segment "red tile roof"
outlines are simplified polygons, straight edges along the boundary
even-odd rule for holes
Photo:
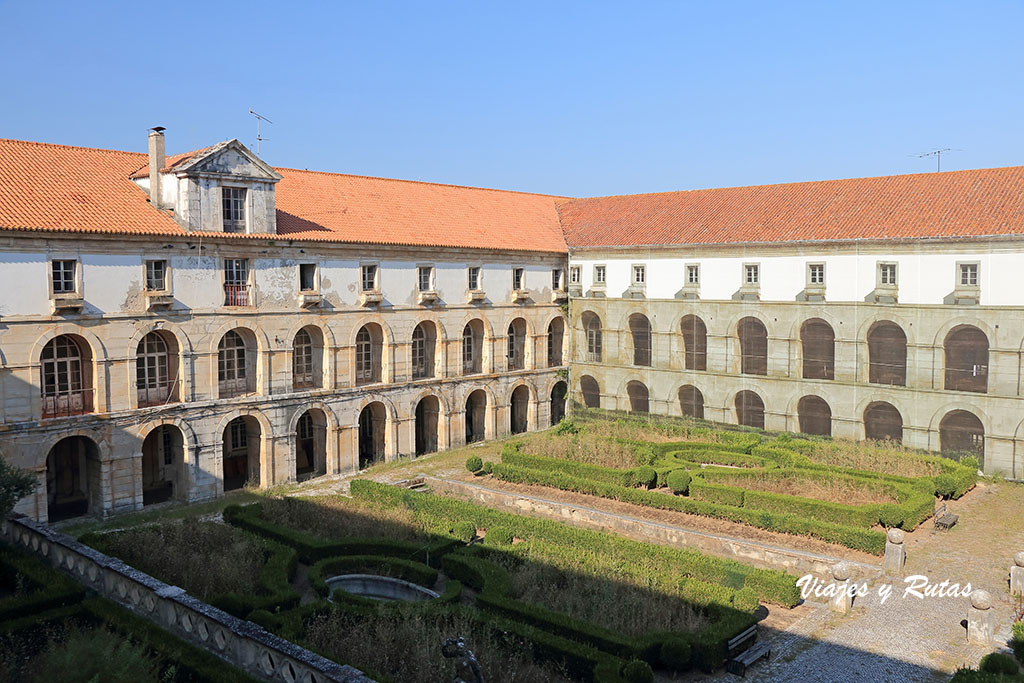
[[[278,236],[299,240],[436,247],[478,248],[563,253],[567,250],[554,205],[555,196],[275,168],[284,177],[276,186]],[[148,171],[146,154],[0,139],[0,229],[180,236],[200,234],[186,232],[166,213],[150,207],[146,193],[128,178]],[[182,163],[203,150],[168,157],[167,168]],[[205,234],[232,239],[262,238],[267,235],[231,235],[213,231]]]
[[[165,166],[159,171],[162,173],[169,173],[176,167],[190,160],[194,157],[210,149],[210,147],[200,149],[191,151],[170,156],[165,158]],[[148,157],[143,155],[145,164],[128,176],[133,179],[149,178],[149,172]]]
[[[1003,235],[1024,235],[1024,167],[1002,168],[813,182],[566,200],[557,204],[567,243],[572,247],[754,243],[802,241],[955,238]]]

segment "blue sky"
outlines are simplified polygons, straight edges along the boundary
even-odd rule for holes
[[[943,156],[944,170],[1024,164],[1024,2],[710,2],[706,3],[532,2],[136,3],[0,2],[0,137],[143,151],[147,127],[166,126],[170,153],[233,137],[254,146],[255,128],[250,106],[269,117],[262,157],[274,165],[584,196],[933,171],[935,161],[911,156],[937,148],[961,149]]]

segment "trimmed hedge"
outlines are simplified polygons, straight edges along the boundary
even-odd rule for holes
[[[23,585],[31,589],[20,595],[12,595],[0,600],[0,623],[32,613],[36,613],[79,603],[85,596],[87,591],[85,587],[63,574],[47,567],[34,557],[15,550],[5,543],[0,542],[0,572],[4,583],[12,586],[16,585],[18,576],[22,577]]]
[[[701,477],[694,477],[690,484],[689,496],[694,499],[724,505],[739,507],[743,507],[745,490],[741,488],[714,484]]]
[[[666,483],[675,495],[687,495],[692,479],[691,475],[688,471],[681,469],[670,471],[666,478]]]
[[[242,619],[255,610],[263,610],[272,611],[289,609],[298,605],[301,597],[291,584],[297,570],[297,554],[295,549],[272,541],[265,541],[268,547],[267,560],[261,572],[260,587],[256,594],[247,594],[229,593],[213,597],[208,602],[212,605]]]
[[[466,460],[465,465],[467,470],[472,473],[475,473],[481,470],[483,466],[483,460],[478,456],[469,456]]]
[[[502,452],[502,463],[527,468],[548,471],[563,472],[572,476],[628,487],[636,486],[638,478],[635,471],[631,469],[619,469],[578,462],[559,458],[526,454],[518,451],[512,452]]]

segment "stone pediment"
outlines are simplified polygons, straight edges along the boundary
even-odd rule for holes
[[[216,176],[255,179],[272,182],[277,182],[282,178],[274,169],[260,159],[235,138],[213,146],[197,154],[187,161],[174,168],[173,173],[178,176]]]

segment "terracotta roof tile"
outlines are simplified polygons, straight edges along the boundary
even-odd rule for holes
[[[572,247],[751,243],[802,241],[949,238],[1024,234],[1024,167],[1002,168],[867,178],[565,200],[557,204],[567,243]]]

